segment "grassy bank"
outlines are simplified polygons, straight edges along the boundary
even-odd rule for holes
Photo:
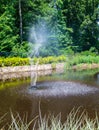
[[[74,69],[78,69],[76,70],[83,69],[90,69],[99,68],[99,56],[97,55],[86,55],[80,54],[76,54],[72,56],[68,56],[67,59],[66,63],[67,62],[66,64],[67,66],[66,65],[67,69],[72,69],[70,68]]]
[[[28,58],[12,57],[14,58],[7,57],[9,58],[0,58],[0,67],[13,66],[19,66],[30,65],[30,61],[34,64],[38,63],[36,62],[39,61],[39,64],[53,64],[53,65],[57,63],[64,62],[66,63],[66,68],[68,69],[74,66],[76,66],[76,68],[92,68],[96,67],[97,69],[99,66],[99,56],[97,55],[83,55],[81,52],[80,54],[70,55],[69,56],[67,55],[68,56],[63,55],[59,56],[55,57],[57,56],[42,57],[44,58],[41,57],[37,58],[36,57],[32,59]],[[91,66],[92,64],[92,67]]]
[[[34,119],[29,122],[28,123],[27,118],[22,119],[19,115],[18,113],[16,117],[14,117],[14,116],[11,112],[11,123],[6,125],[1,128],[1,130],[5,130],[6,127],[9,130],[36,130],[36,129],[39,130],[99,130],[99,124],[98,120],[99,122],[97,115],[96,115],[95,119],[91,119],[89,118],[87,113],[83,111],[82,113],[79,113],[79,109],[78,108],[75,112],[74,109],[73,109],[67,117],[67,119],[64,124],[63,122],[62,124],[61,119],[61,115],[55,116],[57,117],[51,116],[42,118],[41,115],[40,115]],[[0,120],[0,124],[3,120],[3,119],[2,117]],[[31,126],[32,122],[34,125]]]

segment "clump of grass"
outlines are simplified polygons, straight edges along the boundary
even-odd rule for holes
[[[51,65],[53,70],[57,69],[56,68],[56,63],[52,63]]]
[[[56,116],[52,116],[46,117],[46,115],[43,119],[41,116],[41,115],[40,113],[38,120],[37,118],[33,126],[32,125],[32,129],[28,127],[30,127],[31,123],[32,124],[35,119],[31,121],[28,124],[27,119],[23,120],[22,119],[19,115],[18,113],[16,117],[15,118],[11,112],[11,124],[8,125],[8,130],[99,130],[99,122],[97,114],[95,119],[91,119],[89,118],[87,113],[84,110],[81,114],[79,111],[81,109],[77,109],[75,112],[74,108],[69,114],[66,119],[65,123],[62,123],[61,119],[61,115],[59,115],[55,117]],[[5,130],[4,126],[1,130]],[[35,125],[36,123],[36,127]]]
[[[99,64],[99,56],[95,56],[87,55],[89,56],[80,55],[77,55],[73,56],[71,60],[70,59],[69,63],[71,66],[81,64],[86,64],[84,63],[89,64],[90,64],[94,63]]]
[[[84,112],[80,113],[80,109],[77,109],[76,112],[74,108],[69,114],[67,117],[66,121],[64,122],[66,123],[62,123],[61,119],[61,115],[55,116],[57,117],[52,116],[46,119],[47,118],[43,119],[42,118],[41,124],[39,123],[40,124],[38,130],[99,130],[99,121],[97,116],[97,114],[95,119],[90,119],[88,116],[87,112],[83,111]],[[48,122],[50,122],[50,126],[49,124]]]

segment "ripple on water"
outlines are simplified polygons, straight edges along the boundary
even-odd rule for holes
[[[33,95],[36,96],[43,96],[41,97],[45,96],[43,97],[56,96],[62,96],[77,95],[84,95],[97,92],[98,90],[99,92],[99,89],[94,87],[83,84],[72,82],[58,81],[54,81],[56,82],[46,82],[38,83],[36,87],[34,88],[32,87],[28,89],[28,93]]]

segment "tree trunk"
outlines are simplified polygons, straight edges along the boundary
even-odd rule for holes
[[[22,15],[21,4],[21,0],[19,0],[19,12],[20,24],[20,42],[21,44],[23,39],[22,36],[23,32],[22,25]]]

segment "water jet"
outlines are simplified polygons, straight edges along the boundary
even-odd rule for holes
[[[36,87],[37,77],[38,77],[37,73],[39,61],[38,59],[35,65],[35,73],[32,69],[33,65],[34,65],[34,61],[33,61],[35,57],[39,57],[39,52],[41,48],[44,44],[47,38],[46,35],[46,29],[44,23],[41,22],[39,23],[35,26],[30,29],[30,33],[29,42],[30,45],[29,45],[31,49],[30,52],[29,56],[30,58],[31,73],[30,78],[31,76],[31,82],[30,86],[33,88],[34,87]]]

